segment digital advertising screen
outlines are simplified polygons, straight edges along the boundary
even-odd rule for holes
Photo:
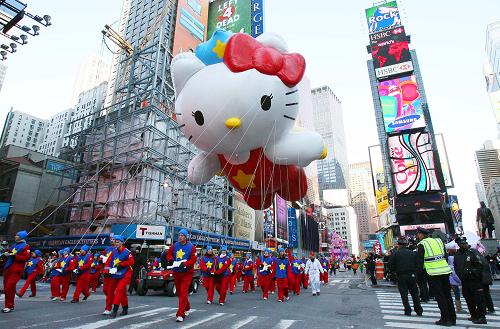
[[[398,7],[396,1],[392,1],[380,5],[369,8],[365,10],[369,33],[374,33],[383,30],[392,28],[401,25],[401,21]]]
[[[272,205],[268,208],[263,210],[263,217],[264,235],[264,239],[271,237],[275,237],[275,225],[274,206]]]
[[[378,32],[370,35],[371,52],[373,60],[376,76],[378,78],[384,78],[393,75],[413,71],[413,66],[409,49],[409,42],[403,26]]]
[[[174,56],[182,52],[186,52],[196,48],[197,45],[205,41],[207,37],[206,29],[208,16],[208,1],[204,0],[178,0],[177,9],[177,14],[173,47],[173,54]]]
[[[282,198],[276,194],[275,204],[276,224],[276,237],[283,241],[288,241],[288,215],[287,204],[286,200]]]
[[[252,0],[215,0],[209,4],[208,25],[208,38],[210,38],[216,29],[219,28],[235,33],[243,33],[252,34]]]
[[[446,194],[439,192],[434,193],[430,193],[415,195],[410,195],[400,196],[396,198],[394,203],[396,210],[398,214],[402,214],[420,212],[427,212],[432,211],[439,210],[443,211],[445,207],[446,203]]]
[[[404,195],[419,192],[440,191],[441,188],[439,184],[435,167],[433,151],[428,133],[414,133],[412,134],[405,134],[389,137],[388,141],[390,152],[390,162],[393,180],[397,195]]]
[[[385,128],[388,134],[400,132],[412,129],[421,128],[425,127],[425,121],[422,104],[422,99],[420,95],[415,75],[403,77],[395,79],[383,81],[378,83],[378,88]]]

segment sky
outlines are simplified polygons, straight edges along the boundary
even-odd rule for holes
[[[464,214],[465,229],[472,229],[478,202],[474,184],[478,181],[474,151],[482,147],[483,141],[497,137],[495,118],[488,99],[482,69],[486,58],[484,48],[487,24],[500,19],[500,0],[479,0],[474,2],[462,0],[398,0],[402,21],[412,41],[411,46],[417,52],[435,132],[444,134],[455,186],[450,192],[457,195]],[[374,1],[364,0],[265,0],[265,30],[282,34],[292,51],[301,53],[307,60],[307,74],[313,87],[328,85],[342,101],[349,163],[368,161],[368,146],[378,144],[373,106],[366,64],[368,37],[364,9],[370,7]],[[112,54],[103,46],[101,31],[104,25],[115,23],[120,17],[122,0],[94,0],[78,1],[56,0],[30,0],[27,10],[38,15],[50,14],[54,25],[42,29],[39,37],[30,37],[28,45],[20,47],[16,54],[9,54],[7,76],[0,94],[0,120],[2,126],[10,107],[45,119],[69,107],[78,67],[88,57],[94,55],[110,59]]]

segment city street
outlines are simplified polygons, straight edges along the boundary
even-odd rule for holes
[[[31,328],[69,328],[73,329],[120,328],[134,329],[141,328],[237,328],[281,329],[316,328],[418,328],[426,329],[439,328],[433,324],[438,318],[439,311],[435,302],[424,304],[424,317],[404,317],[398,293],[396,287],[384,286],[375,289],[367,286],[363,275],[352,276],[352,273],[340,273],[331,279],[328,286],[323,286],[321,296],[312,298],[309,291],[302,290],[302,294],[283,304],[277,303],[277,295],[272,295],[269,301],[262,301],[260,293],[241,294],[241,283],[236,294],[228,296],[227,304],[222,307],[217,304],[209,305],[205,304],[205,292],[202,288],[190,298],[193,311],[184,323],[175,323],[175,316],[177,299],[167,297],[161,293],[149,292],[147,296],[142,297],[134,295],[130,299],[130,310],[128,316],[109,319],[99,314],[103,311],[104,299],[102,293],[93,294],[87,301],[76,304],[69,303],[70,297],[65,303],[49,301],[49,285],[39,284],[40,289],[37,298],[16,299],[16,309],[13,313],[0,315],[0,327],[24,329]],[[489,327],[498,328],[500,324],[500,315],[488,316],[488,325],[473,325],[467,320],[468,313],[458,313],[457,328],[480,328]],[[498,284],[492,291],[495,304],[500,306],[500,292]]]

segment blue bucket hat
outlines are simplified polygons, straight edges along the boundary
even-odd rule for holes
[[[271,253],[271,250],[267,248],[266,249],[265,247],[264,252],[269,253]]]
[[[62,249],[58,251],[58,253],[61,257],[63,254],[64,249]]]
[[[81,249],[83,251],[88,252],[89,250],[89,246],[87,246],[86,244],[82,246]]]
[[[228,250],[226,245],[222,245],[224,246],[221,246],[221,251],[227,251]]]
[[[207,245],[206,250],[208,251],[212,250],[212,246],[211,245]]]
[[[284,248],[280,247],[278,250],[279,253],[280,251],[280,253],[285,251]]]
[[[188,232],[187,229],[181,229],[178,234],[180,235],[184,235],[187,239],[188,236]]]
[[[63,252],[64,254],[65,252],[69,254],[70,252],[70,248],[67,247],[62,250]]]
[[[42,256],[42,254],[40,250],[36,250],[34,251],[35,255],[36,255],[40,257]]]
[[[20,231],[15,234],[20,237],[20,239],[24,240],[28,235],[27,231],[23,230],[24,231]]]
[[[97,257],[101,256],[100,255],[99,253],[96,253],[92,256]]]
[[[119,241],[124,242],[125,239],[124,238],[122,235],[114,235],[113,238],[114,240],[118,240]]]

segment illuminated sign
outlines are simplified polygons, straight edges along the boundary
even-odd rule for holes
[[[407,72],[413,71],[413,66],[411,60],[411,55],[409,51],[409,43],[403,26],[396,28],[375,33],[370,35],[370,43],[374,66],[377,78],[380,78]]]
[[[373,33],[378,31],[387,29],[395,27],[401,25],[401,21],[396,1],[392,1],[387,3],[386,3],[366,9],[365,12],[368,25],[369,33]]]
[[[215,0],[209,4],[208,25],[208,36],[211,36],[218,27],[234,33],[243,33],[252,34],[252,17],[253,11],[252,4],[252,0]],[[257,9],[255,15],[258,16]],[[262,6],[258,7],[262,9]]]

